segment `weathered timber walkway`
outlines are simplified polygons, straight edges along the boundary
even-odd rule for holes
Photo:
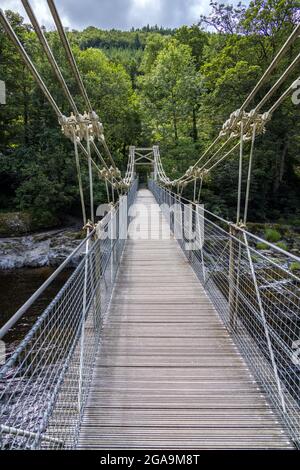
[[[117,448],[195,448],[199,449],[244,448],[248,449],[275,448],[288,448],[292,446],[266,401],[265,396],[255,381],[178,245],[175,239],[146,240],[148,218],[142,210],[136,220],[140,227],[141,240],[130,238],[126,244],[106,322],[103,328],[101,346],[97,359],[91,389],[83,420],[78,448],[110,449]],[[140,190],[136,201],[148,205],[156,203],[149,190]],[[152,228],[152,238],[158,238],[159,230],[168,233],[167,223],[161,215],[161,223]],[[160,210],[156,204],[153,210]]]

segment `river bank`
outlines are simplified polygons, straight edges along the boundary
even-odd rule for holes
[[[82,237],[82,233],[78,230],[78,226],[46,231],[18,237],[8,237],[0,238],[0,270],[8,270],[23,268],[35,268],[47,266],[56,267],[61,264],[64,260],[78,245],[81,241]],[[74,258],[72,266],[77,265],[80,258],[80,254]]]
[[[4,325],[9,319],[48,278],[53,272],[80,243],[82,239],[82,233],[79,226],[74,226],[29,234],[24,236],[0,238],[0,326]],[[74,268],[79,262],[82,255],[78,254],[64,271],[49,286],[5,338],[6,346],[11,350],[27,333],[38,317],[52,300],[71,274]]]

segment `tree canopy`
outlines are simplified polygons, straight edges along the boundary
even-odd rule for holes
[[[165,29],[156,25],[128,31],[105,31],[91,26],[82,31],[69,31],[68,36],[94,108],[103,122],[107,141],[120,167],[125,170],[129,145],[151,145],[159,142],[163,162],[170,177],[177,177],[199,158],[201,153],[217,135],[225,119],[239,107],[299,20],[298,2],[290,0],[252,0],[247,8],[242,4],[235,6],[212,1],[210,15],[199,17],[199,24],[181,27],[175,30]],[[62,219],[66,213],[79,214],[80,207],[72,145],[62,135],[55,116],[4,32],[0,28],[0,80],[6,81],[7,105],[0,105],[0,211],[28,210],[33,212],[42,225]],[[300,179],[300,108],[288,98],[274,115],[265,134],[257,139],[250,199],[250,221],[272,221],[290,218],[299,221]],[[213,171],[203,188],[203,202],[211,209],[229,218],[233,217],[236,201],[238,165],[237,154],[233,156]],[[31,27],[16,13],[8,11],[7,16],[65,115],[70,113],[62,91],[59,87]],[[82,112],[84,108],[56,32],[48,31],[46,35],[66,80]],[[297,53],[297,43],[274,72],[270,82],[264,86],[256,98],[257,103]],[[101,203],[105,196],[105,189],[102,182],[96,179],[96,203]],[[84,183],[88,183],[86,164],[82,162]],[[299,75],[299,66],[290,77],[288,85]],[[247,145],[245,151],[247,161],[249,151]],[[246,171],[242,178],[245,185]]]

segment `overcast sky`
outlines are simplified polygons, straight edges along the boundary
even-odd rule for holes
[[[208,14],[210,0],[82,0],[56,0],[56,4],[64,25],[76,29],[81,29],[92,25],[100,28],[107,29],[115,28],[120,29],[129,29],[133,26],[138,27],[144,26],[148,24],[152,25],[156,24],[167,27],[177,27],[184,24],[190,24],[197,23],[201,14]],[[41,24],[45,25],[49,29],[53,29],[53,23],[51,19],[46,0],[31,0],[31,4]],[[1,9],[10,9],[14,11],[18,11],[22,16],[26,17],[21,0],[0,0]],[[228,3],[239,3],[238,0],[233,0]],[[226,0],[222,0],[222,3],[227,3]]]

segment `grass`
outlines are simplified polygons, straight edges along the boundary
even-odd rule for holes
[[[292,271],[296,271],[300,270],[300,262],[295,261],[291,263],[290,266],[290,270]]]
[[[268,245],[262,242],[258,242],[256,245],[256,248],[259,250],[265,250],[269,248]]]
[[[265,230],[265,232],[264,236],[266,240],[272,243],[280,242],[278,241],[281,239],[281,235],[280,232],[274,229],[270,228],[269,228]]]
[[[288,247],[286,243],[284,241],[280,241],[276,243],[276,246],[286,251],[288,251]]]

